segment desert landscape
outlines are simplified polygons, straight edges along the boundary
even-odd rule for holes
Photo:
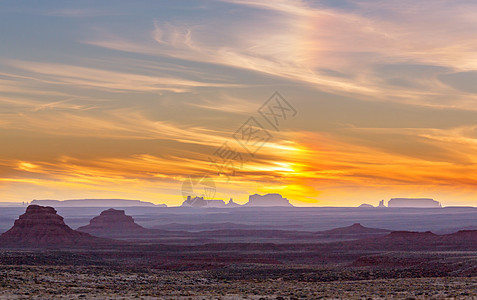
[[[421,218],[432,218],[445,208],[376,208],[372,210],[357,208],[334,209],[347,215],[349,219],[368,220],[373,214],[400,216],[399,222],[389,224],[389,229],[366,227],[360,223],[324,230],[314,230],[324,225],[319,221],[313,223],[305,217],[311,212],[292,207],[240,208],[224,208],[220,214],[241,216],[236,219],[228,216],[229,222],[224,224],[220,218],[210,218],[210,214],[218,214],[217,209],[159,208],[156,215],[149,208],[147,218],[140,207],[109,208],[92,217],[89,222],[72,230],[54,208],[33,204],[0,236],[1,292],[0,297],[4,299],[37,299],[52,298],[75,299],[157,299],[343,299],[404,299],[453,299],[477,297],[477,230],[466,229],[470,223],[463,224],[462,229],[447,233],[436,234],[421,226],[418,231],[399,230],[404,217],[413,218],[418,212]],[[182,223],[189,218],[177,218],[174,223],[147,228],[138,224],[134,218],[141,219],[143,224],[149,224],[155,219],[168,219],[168,215],[194,215],[200,222]],[[261,228],[243,222],[243,214],[264,213],[264,208],[274,222],[261,221]],[[301,217],[293,230],[280,227],[280,215],[286,223],[287,214]],[[448,217],[462,220],[464,215],[475,216],[472,208],[445,213]],[[91,212],[91,208],[74,207],[75,215],[86,215]],[[134,217],[124,211],[135,212]]]
[[[0,299],[235,299],[276,300],[317,299],[477,299],[477,0],[191,0],[181,1],[121,0],[41,1],[0,1]]]

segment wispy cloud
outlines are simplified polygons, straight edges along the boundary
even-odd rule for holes
[[[116,15],[123,15],[126,13],[115,12],[110,9],[108,10],[99,9],[83,8],[64,8],[62,9],[57,9],[46,12],[46,15],[51,16],[66,17],[85,18],[96,17],[100,17]]]
[[[226,87],[234,86],[234,84],[218,83],[203,82],[188,80],[181,78],[142,75],[135,73],[129,73],[69,65],[50,63],[27,62],[21,61],[12,61],[9,65],[43,76],[42,79],[48,81],[54,84],[67,84],[84,87],[102,89],[113,91],[159,91],[166,90],[176,92],[182,92],[194,87]]]
[[[456,70],[475,70],[477,40],[474,36],[471,8],[474,4],[468,2],[450,4],[446,1],[419,3],[409,1],[399,2],[399,10],[394,3],[385,1],[379,3],[361,2],[349,10],[313,6],[305,1],[282,1],[271,3],[264,1],[230,1],[225,2],[254,9],[260,8],[262,13],[246,15],[247,21],[231,19],[221,30],[227,34],[216,33],[213,20],[200,26],[184,23],[175,24],[155,21],[152,35],[157,43],[156,47],[148,41],[130,41],[118,39],[89,40],[88,43],[112,49],[162,56],[245,69],[305,83],[325,91],[356,97],[360,99],[403,102],[425,105],[445,105],[445,103],[434,103],[432,99],[436,97],[458,97],[461,104],[468,104],[476,97],[458,91],[438,80],[438,75]],[[384,64],[394,65],[398,64],[446,67],[425,81],[419,77],[408,79],[421,85],[401,85],[398,80],[383,81],[375,69]],[[463,16],[457,21],[449,16]],[[334,76],[339,73],[345,76]]]

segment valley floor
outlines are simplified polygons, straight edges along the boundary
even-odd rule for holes
[[[332,299],[387,299],[391,298],[408,299],[461,299],[477,297],[477,277],[404,278],[363,280],[331,280],[341,277],[344,271],[331,269],[323,270],[304,269],[298,266],[279,266],[275,271],[272,267],[263,265],[227,266],[228,270],[176,271],[153,270],[88,266],[22,266],[2,265],[0,271],[0,299],[154,299],[158,298],[163,299],[317,299],[321,298]],[[317,271],[326,272],[327,276],[319,278],[312,276]],[[242,274],[244,278],[230,278],[227,274]],[[272,271],[272,278],[267,278],[263,273]],[[348,274],[354,270],[347,270]],[[283,277],[276,276],[283,273]]]

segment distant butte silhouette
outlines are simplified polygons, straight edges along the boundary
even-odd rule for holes
[[[337,235],[335,236],[342,235],[382,235],[388,233],[392,231],[386,229],[372,228],[362,226],[360,223],[354,223],[353,225],[345,227],[337,228],[325,231],[318,232],[318,234],[329,235]]]
[[[441,203],[435,200],[428,198],[391,198],[388,203],[388,207],[414,208],[442,208]]]
[[[134,219],[130,216],[126,215],[124,210],[118,210],[111,208],[110,209],[102,211],[100,215],[95,217],[91,219],[89,224],[78,228],[77,231],[85,232],[95,236],[106,237],[124,236],[147,233],[149,230],[142,227],[134,222]]]
[[[293,207],[293,206],[289,201],[288,199],[283,197],[279,194],[275,193],[270,193],[272,194],[261,195],[257,194],[251,195],[249,197],[249,201],[244,206],[253,207]]]
[[[35,205],[31,205],[27,207],[26,212],[19,217],[14,223],[13,227],[0,236],[0,247],[17,248],[51,248],[74,247],[87,247],[105,245],[113,241],[94,237],[86,233],[75,231],[65,224],[63,218],[58,214],[54,208]]]

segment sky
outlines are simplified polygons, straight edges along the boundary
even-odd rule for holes
[[[179,206],[188,192],[245,204],[250,194],[280,193],[297,206],[356,206],[362,203],[377,205],[380,200],[395,197],[429,197],[448,205],[477,205],[477,2],[457,0],[348,1],[344,0],[304,1],[297,0],[135,1],[86,1],[0,1],[0,201],[19,202],[37,199],[112,198],[136,199]]]

